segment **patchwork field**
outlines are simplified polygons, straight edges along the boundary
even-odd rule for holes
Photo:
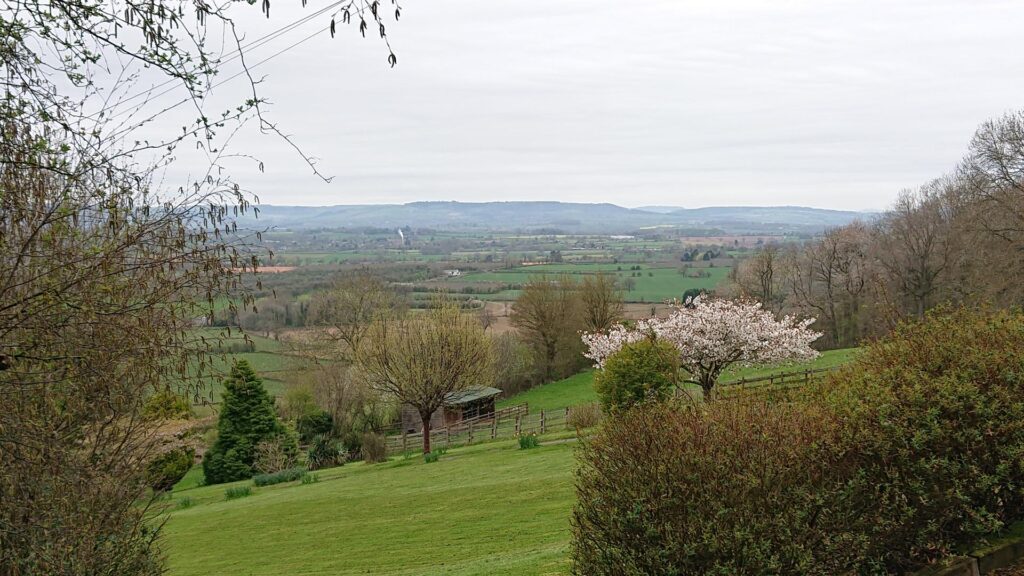
[[[473,272],[443,281],[439,285],[463,286],[467,284],[478,283],[482,285],[492,284],[523,285],[543,274],[550,275],[568,274],[578,278],[584,275],[601,272],[615,275],[624,290],[624,299],[628,302],[658,302],[681,298],[684,292],[691,289],[715,290],[728,275],[731,268],[724,266],[695,266],[688,269],[673,266],[640,264],[546,264],[483,272]],[[518,292],[510,289],[494,294],[485,294],[476,296],[483,299],[514,299]]]

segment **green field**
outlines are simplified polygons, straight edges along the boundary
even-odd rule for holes
[[[216,403],[220,401],[223,377],[229,373],[233,360],[247,360],[262,379],[267,390],[272,396],[281,396],[285,393],[287,377],[313,367],[312,361],[295,355],[285,344],[273,339],[249,334],[249,338],[252,343],[252,350],[244,352],[232,350],[241,350],[246,343],[240,333],[233,331],[230,337],[221,339],[221,343],[225,348],[225,353],[214,353],[211,371],[201,384],[201,390],[191,390],[207,401]],[[204,328],[195,330],[195,335],[201,335],[210,340],[217,338],[221,330],[214,328]]]
[[[723,266],[709,267],[694,267],[682,273],[682,267],[668,267],[663,265],[629,264],[563,264],[538,265],[486,272],[474,272],[449,280],[454,283],[501,283],[513,285],[523,285],[542,274],[553,275],[562,274],[581,275],[602,272],[615,275],[622,287],[631,279],[635,285],[631,290],[623,291],[624,299],[629,302],[661,302],[667,300],[681,298],[683,293],[690,289],[714,290],[728,275],[731,268]],[[497,294],[479,296],[483,298],[511,299],[507,291]],[[707,273],[708,277],[693,277],[699,273]],[[640,270],[629,270],[635,266],[639,266]]]
[[[575,405],[598,401],[593,386],[594,372],[588,371],[577,374],[565,379],[536,387],[511,397],[499,400],[498,407],[512,406],[527,403],[531,413],[540,410],[553,410]],[[738,367],[727,370],[723,375],[721,381],[725,382],[742,378],[755,378],[775,373],[811,369],[834,367],[851,361],[858,350],[857,347],[823,352],[818,358],[810,362],[771,367]]]
[[[317,484],[304,485],[294,482],[255,489],[252,496],[225,502],[225,488],[252,482],[174,490],[172,507],[187,497],[194,505],[171,513],[162,538],[172,576],[209,575],[326,575],[375,574],[398,575],[482,575],[567,574],[568,566],[569,517],[572,504],[573,443],[554,444],[523,452],[511,440],[450,450],[438,463],[426,464],[419,458],[372,465],[357,463],[315,473],[321,478]]]
[[[252,489],[253,496],[225,501],[225,489],[230,486],[249,485],[249,481],[217,486],[200,486],[201,473],[195,468],[175,488],[168,503],[171,511],[162,536],[171,575],[231,574],[260,575],[293,574],[475,575],[568,574],[569,521],[573,500],[572,471],[574,467],[572,433],[562,432],[544,437],[540,449],[522,451],[514,441],[505,440],[452,449],[436,463],[426,465],[420,457],[397,457],[384,464],[357,463],[317,472],[320,482],[308,485],[296,482]],[[502,405],[530,402],[531,411],[558,408],[594,400],[591,371],[505,399]],[[826,352],[818,360],[786,369],[834,366],[853,359],[856,348]],[[773,370],[747,368],[730,371],[729,378],[757,377]],[[188,499],[190,508],[176,509],[181,500]]]

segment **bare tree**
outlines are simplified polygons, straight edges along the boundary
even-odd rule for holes
[[[513,306],[511,321],[534,351],[537,365],[544,381],[549,381],[561,374],[560,365],[572,366],[574,357],[578,360],[582,360],[582,349],[578,335],[582,327],[577,284],[571,277],[564,275],[554,278],[544,275],[532,279],[523,289]]]
[[[397,292],[393,290],[383,278],[368,271],[360,271],[341,277],[330,289],[314,294],[310,306],[307,319],[309,325],[316,327],[319,339],[332,345],[333,353],[344,362],[351,363],[355,352],[374,319],[380,316],[394,316],[404,312],[406,304]]]
[[[752,256],[744,260],[730,272],[730,279],[735,286],[740,296],[752,298],[761,303],[764,308],[778,313],[781,309],[783,304],[783,295],[779,287],[783,275],[780,269],[780,248],[774,244],[769,244],[762,247]]]
[[[933,304],[940,286],[939,281],[949,264],[951,245],[949,241],[950,226],[942,205],[942,199],[938,193],[943,182],[936,181],[915,192],[903,191],[895,205],[880,222],[875,231],[875,258],[881,266],[899,294],[907,300],[910,313],[920,318]]]
[[[579,286],[579,292],[582,309],[582,320],[584,329],[590,332],[604,332],[622,320],[624,316],[624,309],[622,293],[618,286],[615,275],[600,273],[585,276]]]
[[[358,365],[374,388],[415,409],[423,422],[423,451],[430,453],[430,419],[452,393],[472,387],[489,385],[493,378],[493,353],[489,340],[479,322],[470,316],[462,313],[457,305],[449,301],[439,301],[432,310],[395,319],[382,318],[374,322],[366,334],[364,343],[355,350]]]
[[[25,0],[0,3],[0,455],[0,574],[161,574],[162,560],[154,545],[160,526],[149,514],[143,470],[158,441],[139,411],[145,396],[179,383],[196,394],[217,343],[190,329],[212,315],[217,297],[252,304],[244,291],[248,275],[259,263],[259,254],[239,232],[233,218],[250,212],[249,196],[221,170],[230,138],[248,120],[291,143],[261,112],[262,103],[246,59],[247,49],[227,12],[234,4],[192,0],[145,2],[80,0]],[[194,179],[165,184],[158,176],[185,141],[207,157]],[[207,110],[208,95],[231,61],[245,78],[243,93],[222,112]],[[384,40],[383,12],[366,0],[351,0],[331,5],[342,23],[353,20],[365,32],[370,22]],[[179,106],[187,106],[194,121],[167,135],[139,131]],[[176,89],[178,103],[153,102]],[[309,15],[331,19],[330,10]],[[270,0],[261,3],[269,17]],[[315,163],[300,152],[315,173]]]

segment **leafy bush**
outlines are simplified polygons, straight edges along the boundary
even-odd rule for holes
[[[179,509],[186,509],[191,507],[194,505],[194,501],[189,497],[182,497],[178,502],[176,507]]]
[[[203,465],[206,484],[215,484],[250,478],[253,474],[253,465],[257,454],[256,449],[260,442],[271,440],[287,434],[284,426],[277,419],[272,398],[266,391],[261,381],[246,361],[240,360],[233,364],[230,376],[225,380],[216,441],[204,456]]]
[[[698,406],[674,402],[640,406],[607,423],[581,447],[573,525],[574,572],[585,575],[670,573],[697,574],[883,574],[907,571],[1024,517],[1024,321],[1018,314],[958,311],[899,327],[889,338],[873,345],[819,390],[794,403],[724,401]]]
[[[362,438],[361,452],[365,462],[372,463],[383,462],[387,460],[386,438],[381,434],[369,433],[365,433]]]
[[[319,435],[326,435],[331,433],[333,426],[333,419],[330,413],[322,411],[301,415],[296,422],[296,429],[299,435],[299,438],[302,443],[308,443],[312,442],[313,438]]]
[[[186,419],[191,417],[191,408],[188,400],[184,397],[175,393],[170,390],[162,390],[150,397],[143,406],[143,418],[147,420],[163,420]]]
[[[441,454],[436,451],[432,451],[424,454],[424,459],[425,463],[436,463],[439,459]]]
[[[540,443],[536,435],[532,434],[527,434],[519,436],[518,441],[520,449],[530,449],[534,448],[539,447]]]
[[[676,381],[678,369],[678,351],[671,343],[646,338],[637,342],[625,345],[617,352],[606,359],[602,369],[595,374],[594,386],[602,406],[606,412],[622,411],[641,403],[651,401],[661,401],[669,397]]]
[[[250,496],[252,493],[251,487],[247,486],[237,486],[228,488],[225,492],[225,499],[230,500]]]
[[[307,473],[306,469],[302,468],[292,468],[268,474],[260,474],[253,477],[253,482],[255,486],[260,487],[298,480],[302,479]]]
[[[589,403],[570,407],[566,420],[566,426],[570,429],[584,429],[593,427],[600,423],[603,415],[599,403]]]
[[[345,460],[336,440],[328,435],[318,435],[313,438],[307,454],[307,466],[311,471],[343,464]]]
[[[155,492],[161,492],[169,490],[188,473],[194,463],[195,453],[191,447],[179,447],[160,454],[148,464],[146,471],[147,482]]]
[[[304,474],[301,478],[301,484],[306,485],[316,483],[320,481],[318,474]]]

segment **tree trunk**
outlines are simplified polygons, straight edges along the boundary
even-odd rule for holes
[[[423,453],[425,454],[430,453],[430,425],[431,413],[420,413],[423,429]]]

